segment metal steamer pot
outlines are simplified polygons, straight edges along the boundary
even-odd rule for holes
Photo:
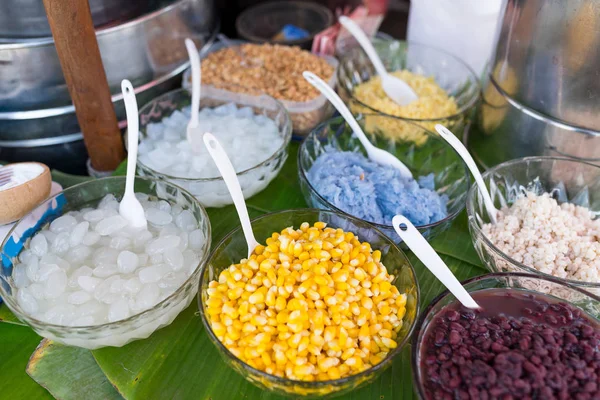
[[[600,163],[600,114],[597,107],[600,100],[600,2],[593,0],[507,0],[497,36],[497,46],[483,84],[482,101],[476,122],[467,139],[469,147],[480,163],[487,167],[518,157],[538,155],[560,155]]]
[[[64,157],[72,160],[73,168],[61,168],[65,170],[85,172],[86,157],[81,134],[53,42],[52,38],[28,40],[9,44],[0,44],[0,159],[5,161],[44,160],[52,166],[65,163]],[[184,39],[190,36],[200,49],[212,39],[219,26],[212,0],[185,0],[171,1],[159,0],[162,7],[138,18],[119,25],[97,30],[97,37],[118,120],[121,127],[125,127],[125,113],[120,87],[121,80],[126,78],[132,81],[140,106],[161,94],[178,86],[183,72],[189,65]],[[151,0],[147,7],[156,7]]]
[[[5,38],[31,38],[51,36],[51,32],[47,19],[44,6],[42,0],[2,0],[0,3],[0,37]],[[111,23],[117,23],[122,22],[139,15],[146,10],[147,2],[141,1],[103,0],[89,0],[90,9],[95,27]]]

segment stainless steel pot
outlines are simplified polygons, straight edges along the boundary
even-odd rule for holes
[[[498,36],[498,44],[492,60],[492,75],[495,81],[504,92],[516,101],[534,110],[562,121],[567,124],[600,131],[600,119],[589,119],[589,115],[597,112],[597,105],[600,100],[600,0],[508,0]]]
[[[541,155],[561,155],[593,162],[600,162],[600,115],[597,111],[600,97],[600,3],[596,0],[508,0],[499,32],[497,47],[483,86],[482,101],[475,126],[470,131],[467,140],[470,150],[482,165],[489,167],[512,158]]]
[[[7,38],[29,38],[51,36],[51,33],[47,19],[44,6],[42,0],[2,0],[0,3],[0,37]],[[147,11],[148,3],[157,3],[157,1],[142,1],[102,0],[89,0],[90,8],[95,26],[100,26],[111,23],[119,23],[138,16]]]
[[[470,151],[476,160],[483,166],[487,168],[511,159],[528,156],[557,155],[566,156],[595,163],[600,163],[600,132],[570,125],[552,117],[543,114],[523,105],[506,94],[492,78],[487,79],[476,121],[469,131],[466,139]],[[600,122],[600,114],[589,114],[589,121]]]
[[[199,48],[216,25],[215,9],[212,0],[179,0],[166,2],[167,6],[138,18],[119,25],[97,31],[97,37],[108,81],[112,93],[120,93],[120,81],[125,78],[131,80],[134,86],[139,86],[160,78],[185,64],[187,60],[187,54],[184,43],[185,37],[192,37]],[[2,113],[60,107],[69,105],[71,101],[52,39],[36,39],[12,44],[0,44],[0,120],[8,118]]]

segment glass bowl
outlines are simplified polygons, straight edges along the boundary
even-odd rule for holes
[[[358,116],[357,120],[374,145],[395,155],[409,168],[415,177],[433,173],[436,192],[448,196],[447,217],[439,221],[426,225],[416,227],[428,240],[447,229],[459,213],[463,210],[471,182],[469,171],[461,158],[449,144],[438,136],[416,125],[411,126],[424,138],[418,146],[413,141],[400,139],[392,140],[385,135],[386,122],[394,117],[370,115],[372,116]],[[352,133],[351,129],[340,116],[324,122],[313,131],[302,144],[298,153],[298,163],[299,179],[302,192],[308,205],[312,207],[331,210],[349,215],[319,194],[309,181],[307,175],[314,162],[325,150],[325,146],[333,146],[341,151],[359,151],[366,156],[366,152],[358,139]],[[385,225],[367,221],[383,232],[396,243],[401,241],[391,224]]]
[[[600,215],[600,166],[563,157],[544,157],[528,157],[508,161],[488,170],[482,175],[484,181],[497,208],[513,204],[519,196],[529,190],[537,194],[552,193],[559,203],[568,202],[588,208],[596,215]],[[474,246],[480,258],[491,272],[523,272],[536,274],[546,277],[552,276],[517,261],[496,247],[482,232],[482,226],[490,222],[479,190],[472,186],[467,199],[467,209],[470,232]],[[567,283],[578,286],[600,296],[600,282],[585,282],[554,277]],[[551,292],[541,286],[538,291]]]
[[[309,209],[283,211],[262,216],[252,221],[252,227],[258,241],[263,243],[274,232],[279,232],[284,228],[292,226],[298,228],[304,221],[312,224],[318,221],[326,222],[330,227],[340,228],[347,232],[352,232],[358,236],[359,240],[369,242],[374,250],[380,250],[382,254],[381,260],[390,274],[395,274],[394,284],[400,292],[407,294],[406,314],[403,325],[398,334],[398,347],[390,352],[381,363],[361,373],[344,378],[335,380],[312,382],[296,381],[271,375],[253,368],[234,356],[217,338],[211,328],[206,312],[206,292],[209,282],[217,278],[221,271],[247,257],[247,248],[243,233],[239,227],[226,236],[214,249],[200,277],[200,289],[198,297],[200,313],[206,330],[211,340],[219,350],[226,363],[248,380],[259,387],[285,395],[320,397],[334,393],[338,394],[352,390],[375,379],[381,372],[391,364],[393,358],[398,355],[412,332],[418,311],[419,297],[419,289],[414,270],[406,256],[399,248],[382,233],[367,223],[335,212]]]
[[[236,18],[236,28],[239,35],[248,40],[259,43],[266,42],[300,47],[309,50],[315,35],[330,27],[334,22],[333,14],[326,6],[309,2],[297,1],[289,1],[284,3],[276,1],[258,4],[246,9]],[[300,38],[287,39],[276,37],[286,25],[293,25],[307,32],[308,36]]]
[[[290,117],[284,106],[274,98],[261,93],[242,94],[203,85],[201,89],[201,96],[200,107],[216,107],[229,103],[235,103],[237,107],[250,107],[254,109],[255,114],[263,115],[275,121],[280,135],[283,139],[282,146],[262,162],[253,167],[237,173],[244,196],[247,199],[264,190],[280,171],[288,155],[288,145],[291,139],[292,127]],[[147,176],[171,182],[189,191],[206,207],[221,207],[232,204],[232,199],[222,177],[204,178],[190,178],[173,176],[156,171],[143,163],[138,159],[137,165],[140,175]],[[140,120],[140,143],[147,137],[147,124],[160,122],[164,118],[169,116],[176,110],[180,110],[191,104],[191,93],[184,89],[178,89],[160,96],[144,106],[139,112]]]
[[[200,230],[204,233],[204,243],[198,253],[199,261],[197,266],[186,281],[172,294],[151,308],[147,310],[122,320],[104,324],[89,326],[70,326],[50,324],[36,319],[25,313],[17,302],[15,282],[12,277],[13,268],[19,261],[19,255],[29,246],[30,238],[55,219],[69,211],[96,206],[105,195],[112,194],[118,199],[122,198],[125,186],[125,177],[111,177],[84,182],[69,188],[48,199],[19,221],[11,230],[2,245],[2,268],[0,272],[0,295],[11,311],[21,320],[32,327],[39,335],[63,344],[90,349],[95,349],[108,346],[120,347],[132,341],[146,338],[158,329],[171,323],[179,313],[187,307],[197,293],[201,268],[207,262],[211,239],[211,229],[207,213],[194,196],[179,187],[167,182],[145,178],[136,178],[134,190],[178,205],[192,212]]]
[[[292,123],[293,133],[299,137],[304,137],[317,125],[329,117],[333,114],[334,108],[324,95],[320,94],[318,96],[306,101],[297,101],[282,99],[278,99],[288,112]],[[234,39],[230,39],[225,42],[218,39],[200,52],[201,62],[212,53],[231,47],[238,47],[245,44],[251,43],[244,40]],[[263,94],[255,89],[245,86],[240,82],[235,85],[225,85],[221,83],[212,86],[226,89],[232,91],[231,96],[235,96],[237,92],[253,94],[251,93]],[[325,54],[312,54],[321,58],[327,62],[334,70],[331,76],[327,81],[330,87],[334,88],[336,84],[338,62],[336,58]],[[191,72],[189,68],[183,75],[182,88],[191,89]]]
[[[556,294],[554,300],[569,302],[573,306],[578,307],[594,319],[600,319],[600,297],[572,285],[563,282],[553,277],[545,277],[521,273],[494,273],[465,280],[462,285],[471,293],[487,289],[502,288],[530,292],[535,291],[533,288],[542,286],[552,288],[552,292]],[[432,321],[444,307],[458,300],[451,293],[445,291],[434,299],[431,303],[420,315],[417,325],[416,334],[412,337],[411,344],[412,354],[411,361],[414,389],[419,399],[428,399],[423,383],[424,377],[421,369],[422,353],[422,345],[429,326]],[[578,302],[571,302],[571,298],[579,298]]]
[[[418,130],[405,122],[413,122],[433,132],[435,124],[442,124],[452,131],[461,138],[472,119],[480,93],[479,79],[466,63],[454,56],[442,50],[412,42],[389,40],[374,39],[373,44],[384,65],[388,71],[406,70],[428,77],[433,77],[439,86],[455,99],[458,109],[457,113],[437,118],[409,118],[392,115],[362,102],[355,98],[353,94],[356,86],[368,80],[377,75],[371,62],[361,48],[353,48],[341,57],[338,69],[338,88],[341,95],[354,113],[387,115],[396,117],[396,120],[391,120],[387,123],[395,122],[395,129],[388,132],[393,137],[400,137],[408,139],[418,135]]]

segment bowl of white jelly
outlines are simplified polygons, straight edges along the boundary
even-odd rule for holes
[[[288,155],[288,146],[291,140],[292,124],[288,112],[278,100],[260,92],[238,93],[203,85],[201,91],[198,146],[194,151],[187,139],[186,130],[191,114],[191,96],[187,90],[180,89],[169,92],[153,100],[140,110],[140,140],[137,165],[140,175],[154,177],[174,183],[191,192],[206,207],[220,207],[233,203],[230,194],[219,172],[203,144],[201,135],[205,132],[211,132],[225,149],[237,174],[244,197],[248,199],[266,188],[281,170]]]
[[[133,228],[119,215],[118,206],[125,189],[125,177],[111,177],[86,182],[64,190],[41,204],[14,226],[2,244],[0,279],[0,295],[12,312],[42,336],[64,344],[92,349],[108,346],[122,346],[132,341],[146,338],[158,329],[169,324],[190,304],[198,289],[200,270],[207,260],[211,237],[210,223],[205,210],[192,194],[168,182],[137,177],[134,190],[144,209],[148,224],[146,229]]]

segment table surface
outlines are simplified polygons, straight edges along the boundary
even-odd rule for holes
[[[187,399],[240,400],[245,399],[278,400],[283,398],[257,388],[245,380],[225,364],[205,333],[197,313],[197,303],[193,302],[171,325],[156,332],[147,339],[134,342],[122,348],[108,348],[92,351],[59,345],[48,341],[40,342],[41,338],[12,315],[5,305],[0,306],[0,398],[13,399],[43,399],[55,397],[62,400],[79,399]],[[248,200],[249,216],[254,217],[277,210],[306,207],[298,184],[296,158],[299,144],[294,142],[290,145],[289,156],[278,177],[262,192]],[[432,245],[460,280],[486,273],[472,245],[467,226],[466,216],[464,211],[448,230],[433,240]],[[375,400],[397,400],[414,398],[410,362],[410,345],[406,345],[387,370],[372,383],[338,399]],[[443,291],[442,286],[410,252],[408,256],[415,269],[420,288],[422,310],[437,295]],[[234,206],[208,210],[213,233],[212,241],[213,245],[238,224]],[[76,177],[55,172],[53,178],[66,187],[90,178]],[[116,173],[123,174],[124,169],[122,165]]]

